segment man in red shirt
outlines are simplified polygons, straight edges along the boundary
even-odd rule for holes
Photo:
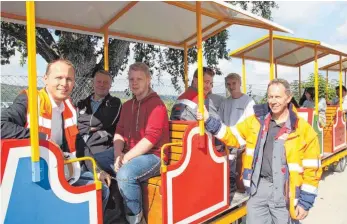
[[[196,120],[196,114],[198,107],[198,68],[194,73],[193,79],[190,87],[184,92],[179,96],[172,108],[170,119],[173,120],[185,120],[192,121]],[[207,109],[212,116],[219,119],[219,116],[216,108],[211,98],[207,97],[209,96],[212,90],[213,84],[213,79],[215,75],[214,71],[210,68],[206,67],[203,67],[204,94],[204,103]]]
[[[169,126],[167,110],[165,105],[156,92],[150,88],[151,77],[149,69],[146,64],[138,62],[131,65],[128,72],[129,86],[134,96],[132,99],[124,103],[114,137],[114,155],[115,161],[114,166],[119,189],[124,200],[126,217],[130,224],[137,223],[146,223],[142,213],[142,195],[140,183],[152,177],[160,174],[160,149],[162,145],[169,142]]]

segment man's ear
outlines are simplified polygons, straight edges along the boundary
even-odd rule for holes
[[[45,74],[43,78],[45,86],[47,86],[48,78],[47,74]]]
[[[293,96],[289,96],[287,100],[287,104],[289,104],[291,101]]]

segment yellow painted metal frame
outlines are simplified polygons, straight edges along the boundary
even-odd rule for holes
[[[346,157],[347,155],[347,149],[344,149],[344,150],[337,153],[329,157],[322,160],[322,166],[323,168],[333,164],[337,162],[344,157]]]
[[[204,99],[203,84],[204,86],[203,77],[203,64],[202,45],[202,41],[201,20],[201,2],[196,2],[196,16],[197,36],[197,54],[198,74],[198,109],[200,113],[204,116]],[[205,131],[204,122],[204,120],[200,120],[199,123],[199,128],[200,128],[199,132],[200,136],[203,136]]]
[[[134,6],[139,2],[136,1],[132,1],[128,4],[119,12],[104,25],[101,28],[101,30],[105,30],[107,29],[113,24],[122,16],[127,12]]]
[[[340,64],[340,60],[337,61],[332,63],[324,66],[318,69],[321,70],[338,71],[341,69],[331,69],[331,67],[333,67],[339,64]],[[342,59],[342,63],[346,62],[347,60],[347,58],[343,58],[345,59]],[[347,67],[342,70],[347,71]]]
[[[188,48],[186,42],[184,45],[184,79],[185,89],[189,88],[188,87]]]
[[[274,59],[273,44],[274,40],[273,36],[273,32],[274,31],[270,30],[269,35],[269,54],[270,58],[269,56],[270,70],[270,81],[274,79]]]
[[[201,2],[196,2],[196,7],[190,5],[182,2],[166,2],[182,8],[196,12],[196,17],[197,33],[178,44],[171,42],[154,39],[152,38],[140,37],[128,34],[109,31],[109,27],[130,9],[135,6],[137,2],[131,2],[99,29],[91,28],[78,25],[46,20],[47,19],[35,18],[35,4],[33,1],[26,1],[27,11],[26,16],[22,16],[4,12],[1,12],[1,17],[23,21],[27,21],[28,57],[29,91],[29,96],[31,99],[29,107],[31,112],[30,120],[31,126],[30,130],[31,134],[32,158],[32,162],[39,162],[40,158],[38,144],[38,127],[37,112],[36,57],[35,19],[38,23],[55,27],[67,28],[73,30],[101,34],[104,36],[104,67],[107,72],[109,69],[109,56],[108,51],[109,35],[135,39],[141,41],[148,41],[180,48],[184,47],[185,75],[185,88],[188,88],[188,49],[196,44],[198,51],[198,92],[199,110],[203,115],[204,111],[203,80],[202,57],[202,42],[222,31],[231,25],[236,24],[266,29],[269,29],[270,25],[266,26],[258,23],[239,19],[227,19],[220,15],[201,8]],[[67,164],[84,160],[90,160],[93,165],[93,173],[97,190],[103,187],[97,177],[95,160],[90,157],[81,157],[63,162]],[[232,213],[228,215],[228,221],[233,218],[237,219],[247,214],[244,205]],[[201,23],[201,16],[204,15],[217,19],[217,21],[202,30]],[[161,156],[162,162],[161,171],[166,172],[166,167],[163,159],[165,147],[176,145],[182,145],[182,143],[173,143],[165,144],[161,149]],[[202,38],[202,33],[207,31],[220,24],[223,20],[226,24],[217,30]],[[204,122],[199,120],[200,135],[204,135]],[[245,67],[244,65],[243,87],[245,93],[246,87]],[[196,37],[196,43],[187,46],[188,42]],[[284,31],[273,27],[275,30]]]
[[[329,79],[328,70],[326,70],[326,80],[327,86],[326,84],[326,89],[325,96],[327,102],[328,99],[328,87]]]
[[[269,42],[269,52],[270,74],[270,80],[274,79],[273,68],[274,61],[275,59],[276,73],[277,78],[277,64],[299,68],[299,95],[301,95],[301,66],[314,61],[315,90],[315,113],[318,114],[318,104],[319,100],[318,91],[318,59],[327,55],[332,54],[340,56],[340,61],[330,64],[330,66],[333,66],[340,62],[340,77],[339,82],[341,87],[342,83],[342,55],[345,55],[345,53],[339,52],[334,49],[331,49],[321,45],[320,41],[311,40],[299,38],[282,36],[278,35],[273,35],[271,29],[269,34],[262,37],[228,54],[232,57],[240,58],[243,60],[247,59],[255,61],[266,62],[266,60],[249,56],[244,56],[249,52],[266,44]],[[290,65],[276,61],[279,59],[294,53],[299,50],[303,49],[304,47],[313,48],[315,53],[314,52],[314,57],[307,59],[296,64]],[[294,42],[300,45],[294,49],[279,56],[274,59],[273,54],[273,39],[277,39],[289,42]],[[329,65],[328,65],[321,68],[321,70],[329,69]],[[340,108],[342,108],[342,97],[340,97]],[[322,51],[323,52],[318,55],[318,51]],[[342,91],[339,95],[342,96]]]
[[[317,116],[318,114],[318,106],[319,98],[318,93],[319,95],[318,88],[318,54],[317,56],[318,52],[317,47],[315,49],[315,53],[314,70],[314,77],[315,81],[314,79],[315,89],[315,112]]]
[[[247,214],[246,203],[243,203],[240,207],[231,212],[230,212],[223,216],[209,223],[212,223],[210,224],[225,223],[232,223],[243,217]]]
[[[337,52],[336,50],[332,49],[322,46],[320,41],[306,39],[300,38],[283,36],[274,34],[273,37],[274,40],[279,39],[277,40],[287,41],[291,43],[295,43],[301,45],[295,49],[290,52],[293,53],[305,47],[308,47],[314,49],[317,44],[317,50],[323,51],[323,54],[318,55],[318,59],[328,54],[332,54],[337,55],[344,54],[341,52]],[[245,57],[246,54],[246,53],[264,45],[270,41],[271,37],[271,33],[268,34],[240,48],[229,53],[229,56],[239,58],[246,57],[244,58],[251,58],[251,60],[264,62],[264,60],[257,58],[249,56]],[[281,62],[277,60],[285,56],[286,56],[288,52],[273,59],[276,60],[278,65],[290,66],[295,67],[301,66],[310,62],[314,61],[314,57],[306,60],[297,64],[292,64],[292,65]]]
[[[88,160],[91,161],[93,168],[93,173],[94,181],[96,186],[96,190],[98,190],[102,188],[102,184],[101,181],[98,180],[96,169],[97,166],[95,161],[94,158],[90,157],[79,157],[81,158],[76,158],[68,160],[66,160],[65,159],[64,164],[68,164],[76,162],[84,161]]]
[[[30,99],[28,107],[29,107],[30,115],[29,119],[31,124],[30,131],[31,156],[32,166],[32,178],[33,182],[37,182],[41,180],[40,173],[40,154],[39,147],[38,124],[38,106],[37,88],[36,59],[36,35],[35,12],[35,2],[31,1],[26,1],[27,28],[27,38],[28,60],[28,84],[30,88],[28,90],[29,99]]]
[[[108,30],[105,30],[104,35],[104,69],[105,71],[109,71],[109,43]]]
[[[342,103],[343,103],[342,92],[342,57],[340,54],[340,62],[339,60],[340,64],[339,79],[339,97],[340,95],[339,100],[339,106],[341,111],[343,110]],[[317,69],[318,71],[318,68]]]
[[[167,165],[165,163],[165,150],[167,147],[176,146],[182,146],[183,144],[183,142],[177,142],[175,143],[168,143],[164,144],[161,148],[161,173],[166,173],[167,171]]]
[[[260,38],[246,45],[235,50],[228,54],[233,57],[241,57],[239,58],[243,57],[240,55],[244,55],[246,52],[245,53],[246,48],[248,50],[249,47],[253,47],[254,45],[258,44],[263,41],[267,39],[268,37],[268,35],[265,36]],[[264,44],[268,42],[268,40],[264,43]]]
[[[242,90],[245,95],[247,90],[246,85],[246,71],[245,60],[246,59],[242,58]]]
[[[299,96],[301,96],[301,66],[299,66]]]

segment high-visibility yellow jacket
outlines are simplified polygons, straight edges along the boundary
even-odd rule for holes
[[[291,217],[295,219],[295,206],[298,204],[308,211],[313,205],[317,192],[318,184],[320,180],[322,172],[320,156],[320,149],[317,135],[313,128],[304,120],[297,115],[290,105],[289,108],[289,119],[290,127],[284,126],[279,132],[275,139],[283,140],[286,163],[286,167],[277,167],[282,170],[283,176],[286,176],[286,182],[282,189],[289,185],[289,189],[285,190],[286,196],[289,201],[289,209]],[[267,105],[258,105],[254,106],[254,114],[243,121],[232,127],[228,127],[218,120],[211,117],[206,121],[206,129],[213,134],[227,145],[232,147],[239,148],[245,146],[246,150],[243,162],[244,169],[243,174],[243,179],[247,192],[255,192],[250,188],[257,187],[257,183],[252,183],[252,179],[260,150],[263,150],[261,143],[266,137],[269,121],[271,118],[270,110]],[[260,175],[259,171],[256,175]],[[287,167],[287,173],[285,170]]]

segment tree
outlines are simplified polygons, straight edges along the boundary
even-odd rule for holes
[[[102,39],[101,37],[73,33],[42,28],[36,28],[37,51],[48,63],[56,59],[62,57],[69,59],[76,66],[77,76],[84,77],[91,77],[97,70],[102,69],[104,65],[103,48],[99,49],[98,45]],[[178,84],[180,80],[184,81],[183,51],[169,48],[162,49],[157,46],[137,43],[133,48],[135,60],[146,62],[151,68],[153,72],[158,72],[166,71],[172,76],[171,81],[178,91],[180,89]],[[26,44],[26,27],[22,25],[5,22],[1,21],[1,65],[9,64],[11,57],[15,55],[16,49],[21,55],[21,64],[25,64],[27,55]],[[219,34],[210,38],[204,42],[204,54],[208,66],[215,68],[217,74],[221,74],[218,65],[218,59],[229,59],[226,47],[226,43],[228,39],[228,32],[225,30]],[[115,39],[111,39],[109,45],[110,71],[113,77],[118,75],[120,71],[126,67],[130,50],[130,42]],[[271,19],[271,10],[278,7],[274,2],[249,2],[251,1],[239,2],[234,1],[229,3],[240,6],[244,9],[268,19]],[[194,63],[197,59],[196,47],[188,50],[188,63]],[[156,61],[160,62],[158,67]]]

